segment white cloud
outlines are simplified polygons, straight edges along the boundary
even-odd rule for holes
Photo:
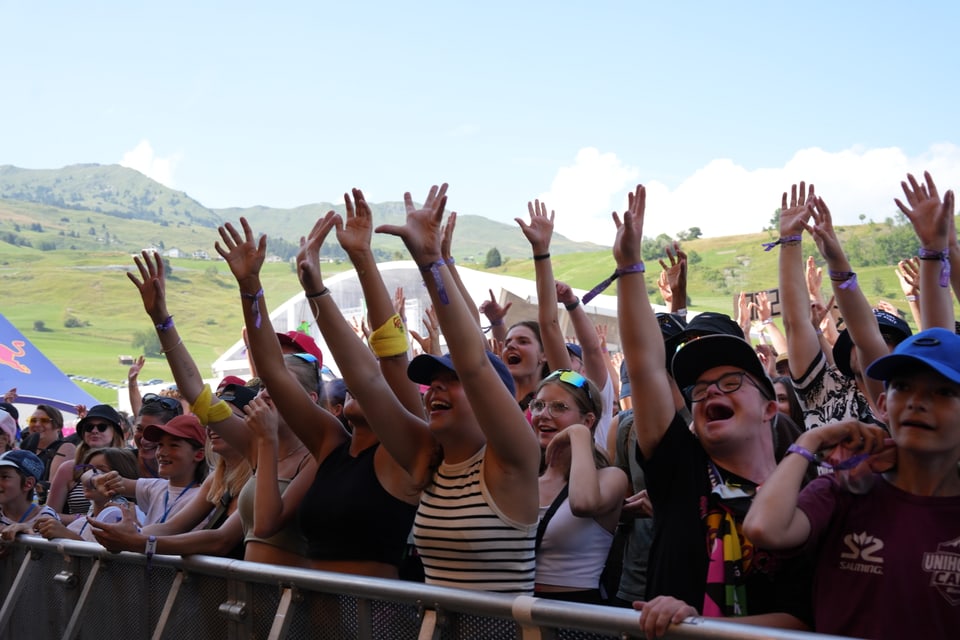
[[[942,195],[949,188],[960,189],[960,146],[945,143],[934,145],[917,157],[909,157],[899,148],[862,149],[856,148],[835,152],[814,148],[800,150],[782,167],[748,170],[731,159],[715,159],[672,188],[655,180],[647,183],[647,212],[644,235],[653,237],[663,232],[672,235],[697,225],[707,237],[759,232],[767,226],[785,191],[801,179],[813,184],[830,208],[836,224],[859,224],[861,213],[869,220],[881,222],[899,211],[892,199],[902,197],[901,182],[909,171],[921,179],[923,171],[930,170]],[[559,168],[549,193],[542,196],[550,207],[562,212],[578,212],[558,217],[557,232],[572,238],[610,244],[614,233],[609,211],[624,209],[627,194],[639,177],[636,170],[623,165],[613,153],[600,154],[596,149],[586,148],[579,152],[574,166]]]
[[[157,157],[149,141],[144,139],[133,149],[124,153],[119,165],[136,170],[152,179],[170,188],[174,188],[173,174],[176,166],[182,158],[182,153],[177,153],[165,158]]]
[[[640,173],[637,168],[625,166],[614,153],[601,153],[598,149],[590,147],[579,150],[572,166],[561,167],[554,178],[549,191],[539,196],[539,200],[546,203],[549,208],[558,212],[555,227],[557,233],[572,239],[610,244],[613,232],[613,223],[609,214],[618,207],[625,194],[638,180]]]

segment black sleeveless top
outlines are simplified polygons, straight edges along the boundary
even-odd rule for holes
[[[342,561],[374,561],[400,566],[417,507],[399,500],[388,493],[377,479],[374,466],[374,455],[380,445],[374,445],[359,453],[355,458],[350,455],[349,439],[331,452],[318,468],[314,481],[304,497],[298,509],[299,523],[307,544],[307,557],[313,560]]]

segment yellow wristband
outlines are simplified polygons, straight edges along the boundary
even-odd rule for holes
[[[227,419],[233,415],[233,411],[228,403],[220,399],[218,402],[210,407],[207,415],[209,422],[213,423],[220,422]]]
[[[191,405],[191,411],[205,427],[209,423],[208,414],[212,397],[210,386],[205,384],[200,394]]]
[[[395,314],[381,326],[372,332],[368,340],[371,350],[379,358],[401,355],[408,351],[408,342],[405,327],[402,320],[398,314]]]

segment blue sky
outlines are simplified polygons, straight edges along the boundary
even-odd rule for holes
[[[338,200],[349,187],[362,187],[371,201],[399,200],[408,189],[420,200],[431,183],[449,181],[451,209],[505,221],[526,215],[526,201],[541,196],[557,213],[557,231],[576,238],[609,244],[614,233],[609,211],[625,207],[625,193],[639,181],[648,184],[647,236],[699,226],[708,236],[752,232],[767,225],[785,187],[802,179],[815,182],[840,222],[888,218],[905,172],[931,170],[941,189],[960,186],[960,137],[956,34],[960,4],[953,2],[727,2],[407,2],[163,2],[0,2],[0,68],[5,90],[0,105],[0,164],[52,169],[75,163],[123,163],[214,207],[265,205],[279,207]]]

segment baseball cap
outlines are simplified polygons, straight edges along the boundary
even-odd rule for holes
[[[572,343],[566,343],[566,348],[570,355],[582,360],[582,349],[580,345]]]
[[[408,377],[411,381],[424,385],[429,385],[438,373],[445,370],[456,373],[450,354],[448,353],[442,356],[438,356],[431,354],[422,354],[416,357],[410,362],[407,372]],[[515,386],[512,375],[501,359],[491,352],[487,351],[486,354],[494,369],[511,394],[515,394]]]
[[[246,381],[241,378],[237,376],[232,375],[228,375],[223,378],[219,383],[217,387],[217,396],[229,385],[246,385]]]
[[[242,411],[246,405],[255,398],[258,392],[242,384],[227,384],[220,389],[217,394],[220,399],[231,404]]]
[[[875,308],[874,313],[877,320],[881,333],[886,341],[897,344],[912,335],[912,331],[907,323],[897,316]],[[850,357],[854,345],[850,337],[848,329],[844,329],[839,335],[833,347],[833,355],[836,368],[847,377],[854,377],[853,371],[850,366]]]
[[[729,316],[723,313],[707,311],[700,313],[689,321],[683,331],[674,334],[669,337],[665,337],[665,345],[667,353],[667,359],[672,362],[672,357],[683,344],[689,342],[695,338],[711,335],[725,335],[737,337],[743,340],[744,336],[739,325]]]
[[[303,353],[309,353],[318,359],[318,369],[323,365],[323,355],[320,349],[312,337],[302,332],[293,330],[285,333],[276,333],[282,347],[285,346],[294,348]]]
[[[175,417],[163,425],[151,425],[146,427],[143,432],[143,438],[153,442],[159,442],[164,434],[180,438],[192,440],[202,445],[206,439],[206,433],[197,416],[190,414]]]
[[[0,455],[0,466],[8,466],[16,468],[21,472],[39,481],[43,475],[44,469],[44,465],[38,456],[29,451],[21,449],[15,449]]]
[[[701,336],[683,344],[674,357],[672,363],[673,376],[678,386],[682,389],[694,384],[703,373],[715,367],[728,366],[739,368],[751,375],[770,399],[776,398],[773,383],[767,375],[753,347],[742,338],[727,334]]]
[[[102,419],[107,421],[119,428],[123,421],[120,415],[112,406],[105,404],[100,404],[94,406],[89,409],[84,417],[77,423],[76,428],[78,432],[82,432],[85,424],[89,421],[96,418]]]
[[[16,421],[10,413],[3,409],[0,409],[0,429],[7,435],[9,444],[13,444],[16,440],[17,430],[17,425]]]
[[[867,367],[866,373],[869,377],[886,382],[907,366],[920,364],[930,368],[954,383],[960,384],[960,336],[944,328],[932,328],[909,337],[897,345],[891,354],[881,357]]]

